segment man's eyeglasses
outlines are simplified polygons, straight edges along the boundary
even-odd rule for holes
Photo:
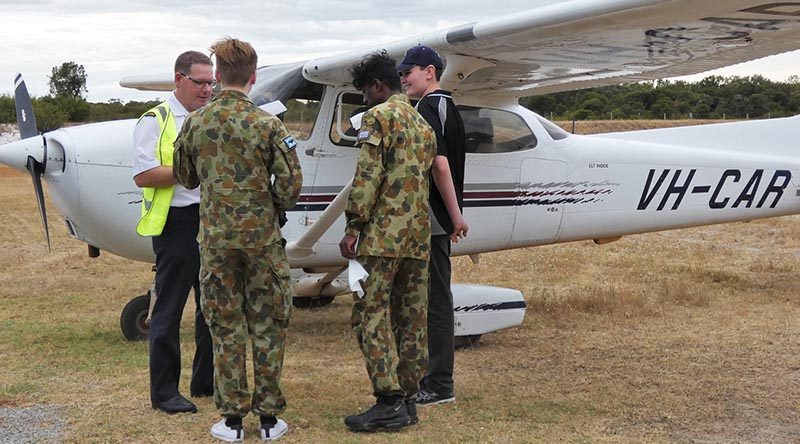
[[[199,80],[195,79],[183,73],[179,72],[180,75],[192,81],[195,87],[199,89],[203,88],[204,86],[208,86],[212,89],[216,88],[217,82],[214,80],[209,81]]]

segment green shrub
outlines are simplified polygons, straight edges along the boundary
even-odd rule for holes
[[[0,123],[12,123],[16,122],[16,116],[14,100],[13,98],[7,95],[0,95]]]
[[[68,113],[49,101],[47,101],[40,99],[35,99],[32,104],[37,124],[37,128],[40,132],[44,132],[58,128],[64,125],[68,117]]]

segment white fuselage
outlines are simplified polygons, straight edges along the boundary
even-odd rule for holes
[[[594,136],[558,135],[554,141],[539,116],[513,103],[501,103],[494,106],[519,116],[535,137],[535,146],[506,153],[469,153],[466,158],[464,214],[470,226],[469,237],[452,248],[455,255],[466,254],[585,239],[612,238],[621,235],[798,213],[800,209],[796,177],[800,167],[800,157],[792,154],[791,141],[797,140],[798,118]],[[134,229],[140,213],[141,192],[132,181],[131,172],[133,119],[62,129],[46,134],[49,160],[44,176],[51,198],[66,220],[72,236],[101,249],[142,262],[154,260],[149,239],[137,236]],[[305,180],[301,201],[288,215],[288,222],[283,231],[286,240],[296,239],[312,224],[335,195],[352,179],[358,149],[333,144],[328,136],[334,98],[339,91],[329,87],[311,136],[297,142]],[[345,229],[342,215],[320,239],[311,255],[294,263],[292,267],[327,267],[346,263],[339,254],[338,243]],[[64,167],[56,159],[63,149]]]

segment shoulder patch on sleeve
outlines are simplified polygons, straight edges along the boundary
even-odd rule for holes
[[[292,136],[285,136],[287,137],[283,138],[283,142],[286,146],[287,150],[293,150],[297,147],[297,143],[293,138]]]
[[[362,119],[361,127],[358,132],[357,139],[357,144],[365,143],[377,146],[379,145],[382,137],[380,124],[371,111],[366,112]]]

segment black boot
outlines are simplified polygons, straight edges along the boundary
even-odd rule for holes
[[[390,430],[399,429],[410,425],[410,419],[403,399],[399,398],[391,404],[384,403],[379,401],[367,412],[357,415],[347,416],[344,421],[346,425],[350,430],[359,432],[363,431]]]

